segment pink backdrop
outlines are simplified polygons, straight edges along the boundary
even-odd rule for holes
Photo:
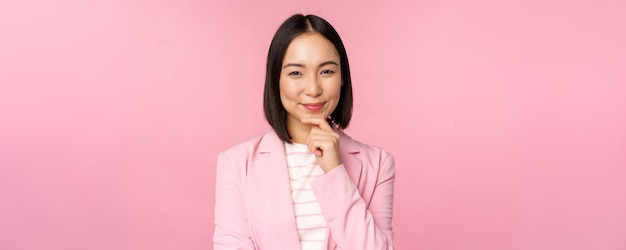
[[[353,122],[347,132],[357,139],[386,148],[396,156],[395,239],[397,249],[626,249],[626,5],[624,1],[462,1],[458,0],[389,2],[281,1],[141,1],[135,0],[83,1],[56,0],[52,1],[1,1],[0,10],[0,249],[123,249],[211,249],[216,153],[231,145],[269,129],[262,115],[262,91],[266,52],[274,31],[285,18],[295,12],[318,14],[333,23],[344,39],[351,61],[356,101]]]

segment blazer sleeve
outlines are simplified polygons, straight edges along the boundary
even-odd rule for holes
[[[381,162],[372,196],[369,205],[364,201],[355,185],[350,178],[344,166],[340,166],[315,179],[311,184],[320,205],[323,214],[326,220],[332,236],[340,249],[387,250],[393,250],[392,216],[395,173],[395,162],[393,156],[383,151]]]
[[[225,155],[222,152],[218,157],[216,174],[215,201],[215,229],[213,238],[215,250],[230,249],[254,249],[253,243],[247,225],[246,211],[241,190],[241,183],[237,168],[231,164]]]

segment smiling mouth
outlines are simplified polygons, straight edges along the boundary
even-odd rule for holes
[[[302,104],[302,106],[308,110],[315,111],[322,109],[324,105],[324,103],[311,103],[307,104]]]

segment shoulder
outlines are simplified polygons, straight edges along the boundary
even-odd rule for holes
[[[220,170],[224,173],[228,172],[242,177],[247,175],[249,164],[254,161],[254,157],[259,151],[260,145],[274,134],[272,130],[250,138],[233,145],[220,152],[217,157],[217,168],[219,174]],[[275,137],[279,140],[277,136]]]
[[[274,130],[271,129],[263,133],[250,138],[233,145],[220,152],[219,155],[223,157],[237,159],[244,159],[257,153],[262,152],[267,152],[276,150],[281,147],[282,147],[283,143],[282,142]]]
[[[392,154],[382,147],[364,143],[357,140],[355,140],[348,136],[348,141],[354,144],[358,149],[358,157],[360,158],[363,165],[363,170],[370,172],[374,172],[377,180],[384,182],[384,181],[391,180],[395,178],[395,160]]]

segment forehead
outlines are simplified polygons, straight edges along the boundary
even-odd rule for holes
[[[339,55],[334,45],[330,41],[320,34],[316,32],[307,32],[296,37],[292,40],[288,47],[282,64],[294,61],[298,61],[304,63],[309,62],[313,63],[321,61],[335,60],[339,60]]]

